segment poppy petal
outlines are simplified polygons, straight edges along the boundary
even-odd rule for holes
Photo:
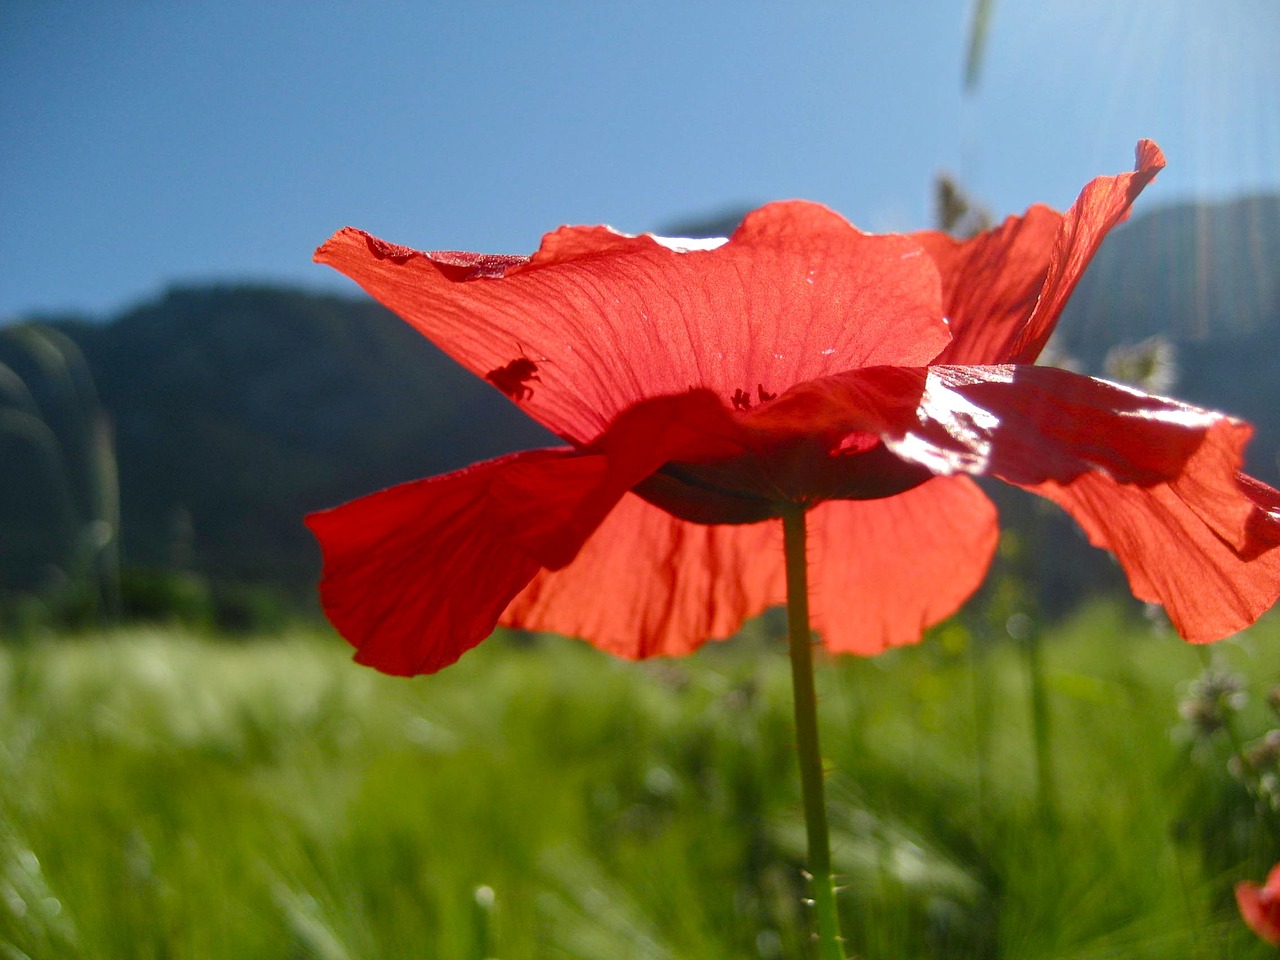
[[[1166,164],[1164,154],[1152,140],[1141,140],[1135,149],[1135,172],[1118,176],[1096,178],[1085,187],[1062,221],[1051,252],[1047,276],[1034,311],[1012,345],[1008,354],[997,359],[1002,362],[1031,363],[1038,357],[1052,333],[1059,317],[1078,281],[1110,229],[1126,218],[1133,201]]]
[[[1181,477],[1193,455],[1207,447],[1217,453],[1202,455],[1195,481],[1213,484],[1200,495],[1199,509],[1214,515],[1222,529],[1244,527],[1253,509],[1235,477],[1253,428],[1226,415],[1056,368],[1023,365],[937,366],[923,368],[878,367],[847,372],[800,385],[766,409],[741,421],[749,442],[797,431],[807,422],[809,432],[833,446],[843,433],[875,432],[900,459],[927,467],[936,475],[987,474],[1025,486],[1048,480],[1065,482],[1089,471],[1103,471],[1121,483],[1146,485]],[[1246,535],[1238,528],[1228,538],[1240,544]],[[1190,494],[1191,477],[1179,481]]]
[[[790,436],[808,435],[832,451],[865,446],[859,438],[869,433],[878,436],[899,459],[928,468],[933,474],[989,474],[1023,486],[1049,480],[1065,481],[1092,470],[1104,470],[1122,483],[1152,483],[1175,477],[1211,431],[1222,438],[1224,451],[1216,477],[1219,486],[1230,494],[1213,509],[1226,512],[1222,524],[1241,526],[1251,513],[1246,499],[1234,491],[1238,457],[1252,429],[1224,415],[1055,368],[1022,365],[938,366],[923,368],[877,367],[851,371],[801,384],[766,407],[741,419],[749,443],[759,449]],[[860,461],[852,456],[844,466],[857,471]],[[1210,509],[1211,497],[1204,497],[1203,509]]]
[[[952,334],[952,340],[936,361],[960,364],[1002,362],[1010,355],[1010,345],[1034,310],[1048,271],[1050,252],[1063,215],[1045,206],[1036,204],[1020,217],[1008,217],[1002,225],[963,242],[937,230],[913,235],[937,262],[943,283],[944,308]]]
[[[627,495],[580,550],[575,560],[560,571],[540,571],[500,618],[503,625],[582,638],[611,653],[631,659],[689,654],[709,639],[725,639],[737,631],[744,620],[786,599],[781,524],[775,520],[747,525],[703,525],[680,520],[634,495]]]
[[[1206,642],[1228,636],[1255,621],[1280,595],[1280,493],[1238,472],[1252,428],[1224,415],[1049,367],[931,367],[921,412],[927,412],[933,424],[888,445],[901,456],[934,462],[939,468],[990,474],[1054,500],[1074,517],[1095,544],[1111,551],[1125,570],[1136,597],[1164,605],[1176,629],[1188,640]]]
[[[1020,218],[1008,218],[1003,225],[964,242],[935,231],[913,235],[937,262],[943,281],[944,306],[954,338],[936,362],[959,364],[1031,362],[1041,353],[1074,287],[1108,232],[1126,217],[1132,202],[1165,165],[1163,154],[1152,141],[1144,140],[1137,145],[1135,171],[1117,176],[1099,177],[1088,184],[1064,216],[1038,204]]]
[[[347,227],[317,250],[315,260],[337,268],[421,331],[457,361],[508,394],[533,417],[577,446],[589,443],[623,410],[647,398],[706,387],[726,402],[737,396],[751,403],[803,381],[840,370],[875,364],[923,364],[938,354],[951,337],[942,318],[940,280],[933,262],[910,237],[866,235],[816,203],[790,202],[769,205],[751,213],[731,238],[718,246],[678,244],[649,236],[628,237],[604,228],[563,228],[547,236],[533,258],[502,258],[454,253],[415,253]]]
[[[567,450],[530,451],[505,457],[446,475],[404,484],[306,518],[324,553],[321,602],[332,624],[359,650],[355,659],[389,673],[404,675],[433,672],[453,662],[492,631],[502,610],[542,567],[556,568],[567,565],[628,489],[671,458],[695,461],[702,457],[740,453],[731,435],[732,421],[717,399],[704,391],[648,401],[622,414],[601,439],[597,452],[582,454]]]
[[[1092,544],[1114,553],[1124,569],[1135,597],[1163,606],[1178,633],[1191,642],[1209,642],[1229,636],[1252,624],[1280,598],[1280,512],[1270,512],[1248,496],[1248,487],[1242,487],[1244,501],[1251,506],[1244,543],[1235,543],[1240,529],[1215,523],[1216,502],[1205,503],[1214,486],[1213,470],[1201,471],[1199,454],[1174,481],[1145,486],[1123,485],[1100,473],[1085,474],[1063,485],[1050,482],[1027,487],[1064,507],[1083,528]]]
[[[404,484],[307,517],[306,523],[321,544],[325,563],[319,594],[325,613],[338,632],[357,648],[356,660],[393,675],[432,673],[452,663],[490,633],[502,609],[539,569],[537,561],[509,543],[507,526],[491,519],[487,492],[505,468],[517,463],[544,462],[553,453],[540,451],[489,461],[452,474]]]
[[[871,656],[889,647],[917,642],[926,628],[949,617],[981,585],[998,542],[996,507],[968,477],[938,477],[902,494],[885,499],[826,502],[811,511],[809,525],[812,620],[830,651]]]
[[[1136,597],[1164,605],[1177,631],[1190,641],[1203,642],[1221,639],[1251,624],[1280,597],[1280,493],[1238,472],[1252,428],[1230,417],[1064,372],[1036,367],[1017,367],[1006,388],[994,383],[959,388],[961,393],[1000,419],[989,456],[989,472],[1059,503],[1079,522],[1095,545],[1111,550],[1124,568]],[[953,377],[959,368],[939,372]]]
[[[1280,896],[1270,883],[1265,887],[1260,887],[1254,883],[1245,881],[1237,884],[1235,888],[1236,901],[1242,918],[1250,929],[1266,942],[1274,946],[1280,946]]]
[[[1230,417],[1061,370],[1029,366],[939,366],[921,370],[853,371],[800,388],[811,421],[830,429],[874,429],[896,456],[940,474],[987,474],[1029,489],[1060,504],[1080,522],[1094,543],[1112,551],[1127,572],[1136,596],[1165,605],[1178,631],[1195,642],[1222,638],[1253,622],[1280,594],[1280,493],[1238,473],[1252,428]],[[915,382],[924,384],[917,408],[906,412]]]
[[[785,575],[781,525],[777,520],[748,525],[710,526],[681,521],[633,495],[624,498],[566,569],[539,573],[502,616],[503,625],[580,637],[609,652],[632,659],[690,654],[709,638],[722,639],[735,633],[745,619],[785,600]],[[833,501],[816,506],[808,515],[812,622],[832,652],[871,655],[891,646],[917,642],[926,628],[952,614],[982,582],[999,536],[994,507],[969,478],[937,478],[903,495],[876,501]]]
[[[1103,470],[1122,483],[1148,484],[1176,477],[1210,434],[1221,439],[1219,473],[1223,490],[1232,490],[1241,452],[1253,430],[1246,424],[1225,415],[1061,369],[1026,365],[938,366],[928,368],[924,395],[904,441],[890,443],[901,456],[915,448],[922,457],[931,445],[941,464],[949,454],[970,461],[970,473],[988,473],[1010,482],[1028,484],[1050,479],[1064,482],[1088,470]],[[1243,522],[1248,512],[1242,498],[1233,497],[1236,521]]]

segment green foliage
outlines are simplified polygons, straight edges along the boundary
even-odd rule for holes
[[[626,664],[564,639],[496,637],[440,675],[405,682],[349,664],[346,647],[327,636],[296,632],[229,646],[166,626],[0,648],[0,957],[9,958],[580,958],[798,958],[807,955],[800,813],[785,649],[762,620],[743,637],[682,660]],[[848,884],[840,898],[852,951],[865,958],[1264,958],[1267,949],[1238,922],[1230,886],[1280,857],[1280,850],[1241,809],[1214,799],[1235,784],[1225,752],[1190,758],[1177,705],[1203,666],[1196,649],[1104,607],[1041,637],[1060,815],[1050,824],[1039,816],[1023,653],[1011,642],[979,642],[957,622],[923,645],[868,660],[823,658],[817,669],[822,729],[829,764],[834,866]],[[1244,679],[1260,719],[1267,682],[1280,674],[1280,622],[1271,619],[1215,652]],[[1235,832],[1229,858],[1207,847],[1225,828]]]
[[[266,631],[278,631],[295,620],[317,618],[281,589],[267,585],[214,581],[195,573],[180,570],[127,568],[120,574],[116,601],[122,619],[131,624],[164,623],[198,631],[215,631],[223,635],[241,636]],[[37,636],[68,632],[82,632],[99,626],[101,619],[101,597],[92,583],[68,580],[40,593],[0,592],[0,644],[7,639],[21,642]]]

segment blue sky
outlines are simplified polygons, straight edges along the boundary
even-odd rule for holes
[[[1280,186],[1280,5],[1271,0],[996,0],[981,83],[966,97],[960,87],[970,0],[613,2],[298,3],[227,0],[212,4],[6,0],[0,13],[0,317],[72,309],[102,316],[157,295],[170,283],[252,278],[340,291],[355,288],[309,261],[313,248],[346,223],[411,246],[525,253],[560,222],[606,222],[630,232],[655,229],[782,197],[823,201],[868,230],[913,229],[929,225],[931,180],[939,170],[951,170],[999,214],[1017,211],[1038,200],[1065,207],[1091,176],[1129,168],[1137,138],[1155,137],[1171,165],[1141,201],[1146,209],[1191,198],[1221,199]]]

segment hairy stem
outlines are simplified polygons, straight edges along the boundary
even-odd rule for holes
[[[817,723],[808,597],[805,510],[795,506],[783,514],[787,591],[787,606],[798,755],[808,846],[808,866],[812,884],[812,899],[818,932],[819,956],[822,960],[844,960],[835,899],[835,889],[831,869],[822,764]]]

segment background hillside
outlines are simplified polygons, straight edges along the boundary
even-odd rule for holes
[[[215,583],[267,585],[300,599],[310,597],[319,556],[300,520],[305,513],[393,483],[439,472],[520,447],[555,443],[484,382],[462,371],[406,325],[371,301],[264,287],[182,288],[103,323],[65,316],[0,329],[0,596],[48,591],[108,564],[131,570],[188,571]],[[1135,219],[1112,235],[1077,291],[1052,346],[1057,358],[1095,374],[1121,377],[1136,366],[1124,346],[1139,344],[1137,368],[1156,351],[1166,392],[1249,419],[1258,427],[1248,467],[1275,484],[1280,443],[1280,383],[1274,375],[1280,337],[1280,200],[1267,195],[1216,206],[1172,207]],[[1029,498],[1001,496],[1002,511],[1022,526],[1050,609],[1115,579],[1103,557],[1094,557],[1070,524],[1048,519]]]
[[[71,319],[47,321],[64,352],[81,353],[113,430],[118,473],[121,560],[126,568],[191,570],[215,581],[273,585],[300,596],[310,589],[319,561],[301,519],[305,513],[392,484],[552,439],[512,409],[504,397],[464,371],[391,314],[373,302],[260,287],[181,288],[104,324]],[[57,457],[22,430],[0,434],[0,585],[13,591],[57,586],[71,553],[93,549],[91,523],[100,516],[85,399],[60,362],[49,362],[19,327],[0,334],[0,361],[23,379],[58,445]]]
[[[1175,206],[1133,219],[1108,240],[1078,286],[1055,336],[1054,347],[1068,356],[1078,358],[1087,372],[1107,376],[1107,356],[1120,345],[1135,344],[1157,335],[1175,347],[1175,368],[1169,391],[1181,399],[1229,412],[1251,421],[1257,430],[1249,452],[1249,471],[1273,484],[1280,478],[1280,384],[1275,376],[1280,359],[1280,196],[1255,196],[1224,204]]]

